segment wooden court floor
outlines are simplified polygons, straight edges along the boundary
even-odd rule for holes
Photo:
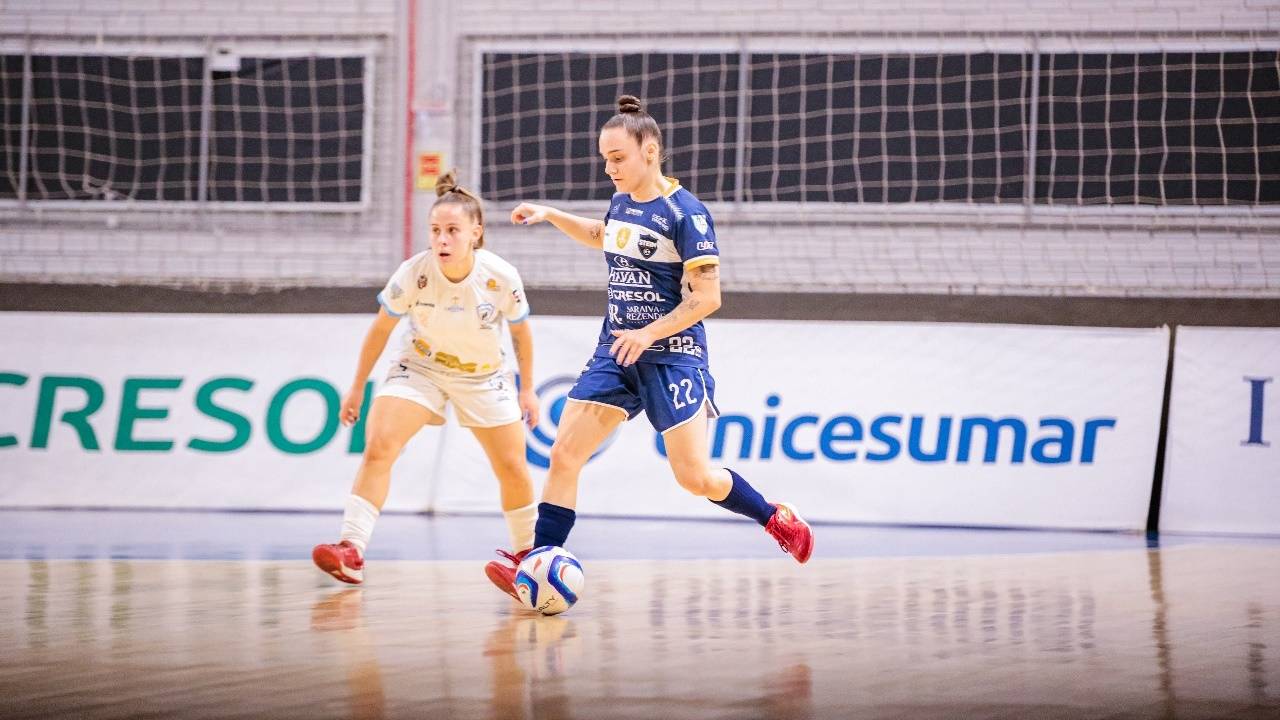
[[[303,561],[81,560],[0,560],[0,717],[151,718],[330,718],[1280,718],[1280,546],[1219,544],[1167,548],[1005,555],[817,559],[802,567],[786,559],[632,560],[586,562],[587,588],[580,604],[562,617],[535,617],[489,587],[476,561],[389,561],[371,563],[364,587],[342,587]]]

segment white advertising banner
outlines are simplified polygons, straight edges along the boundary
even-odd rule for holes
[[[1146,526],[1168,349],[1168,329],[1128,330],[944,324],[901,324],[711,320],[708,329],[717,403],[724,416],[710,428],[713,462],[739,471],[771,500],[790,500],[809,519],[834,521],[1141,530]],[[585,469],[580,483],[579,512],[596,514],[724,517],[725,511],[682,490],[675,482],[644,415],[626,424]],[[545,466],[559,406],[594,345],[599,319],[537,318],[535,328],[543,421],[528,443],[531,462]],[[439,504],[448,510],[491,509],[497,500],[474,442],[464,437],[456,443],[469,449],[445,454]]]
[[[1280,397],[1275,378],[1280,377],[1280,329],[1211,328],[1179,327],[1176,338],[1160,527],[1164,531],[1264,534],[1280,535]]]
[[[1141,530],[1147,515],[1168,346],[1168,331],[973,325],[710,320],[708,328],[717,403],[724,416],[709,428],[713,462],[740,471],[770,499],[792,501],[810,520]],[[370,318],[359,316],[259,316],[0,313],[0,320],[0,457],[0,506],[339,508],[359,462],[360,433],[336,425],[336,411]],[[670,474],[657,436],[643,415],[625,424],[583,470],[578,508],[583,514],[724,517],[725,511],[680,489]],[[497,483],[470,432],[452,425],[421,432],[397,462],[388,509],[497,512]],[[527,456],[540,483],[566,394],[594,347],[599,319],[534,316],[536,378],[543,418],[528,438]]]
[[[0,482],[0,507],[125,507],[275,509],[332,509],[341,507],[360,461],[364,426],[342,427],[337,422],[338,407],[351,381],[362,339],[374,315],[183,315],[0,313]],[[435,460],[434,429],[425,429],[395,470],[410,477],[394,483],[387,507],[417,511],[425,507],[428,489],[422,470]],[[385,367],[381,362],[373,377],[381,378]]]

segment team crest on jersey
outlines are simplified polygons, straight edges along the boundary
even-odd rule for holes
[[[694,225],[699,232],[704,235],[707,233],[708,225],[705,215],[697,214],[699,215],[692,215],[691,219]]]
[[[642,233],[637,242],[637,246],[640,253],[646,260],[651,258],[655,254],[658,247],[658,238],[654,236]]]
[[[398,283],[392,283],[389,288],[390,294],[390,298],[394,300],[398,299],[403,296],[404,292]]]
[[[489,303],[482,303],[477,306],[477,315],[482,328],[487,329],[492,327],[497,317],[497,312],[495,306]]]
[[[418,276],[417,281],[417,287],[420,289],[425,289],[428,283],[428,277],[424,274]]]

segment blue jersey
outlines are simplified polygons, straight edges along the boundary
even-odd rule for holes
[[[607,216],[603,248],[609,276],[607,313],[604,320],[595,357],[608,357],[610,346],[616,338],[611,331],[639,329],[670,313],[690,291],[684,274],[702,265],[720,262],[712,219],[703,204],[671,178],[667,178],[669,185],[661,196],[649,202],[637,202],[625,193],[614,194]],[[639,357],[641,362],[692,366],[706,368],[708,364],[705,329],[701,321],[676,335],[658,340]]]

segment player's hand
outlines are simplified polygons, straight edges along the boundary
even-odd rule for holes
[[[613,330],[612,333],[616,338],[610,347],[610,354],[614,357],[617,364],[624,367],[634,364],[640,357],[653,343],[654,339],[646,329],[637,329],[633,330]]]
[[[518,402],[521,409],[524,421],[529,428],[535,427],[539,420],[539,406],[537,396],[531,388],[525,388],[520,391],[518,398]]]
[[[539,223],[546,220],[550,208],[546,206],[530,203],[521,203],[512,211],[511,218],[511,223],[516,224],[529,225]]]
[[[347,426],[353,426],[359,419],[364,397],[364,387],[362,383],[360,386],[352,388],[347,394],[343,400],[339,415],[339,419],[342,425]]]

